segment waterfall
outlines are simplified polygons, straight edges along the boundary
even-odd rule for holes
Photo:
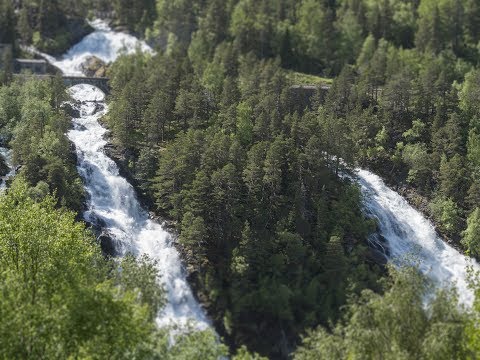
[[[388,250],[387,256],[391,262],[398,265],[405,262],[414,261],[419,266],[420,270],[438,286],[456,286],[460,302],[466,305],[471,305],[474,299],[473,291],[468,288],[468,276],[467,271],[469,266],[476,270],[480,270],[478,263],[458,251],[439,238],[432,224],[419,212],[409,205],[405,199],[387,186],[378,176],[366,170],[357,169],[358,181],[365,199],[364,206],[366,213],[377,220],[380,233],[386,241]],[[376,243],[381,247],[381,243]]]
[[[86,36],[78,43],[68,50],[61,58],[57,59],[47,54],[41,53],[29,47],[27,50],[39,54],[47,60],[53,65],[60,69],[64,75],[73,76],[85,76],[82,72],[81,65],[89,56],[95,56],[106,63],[110,63],[116,60],[117,57],[122,54],[131,54],[138,50],[147,53],[154,53],[152,49],[144,42],[131,35],[125,33],[112,31],[104,21],[98,19],[89,23],[96,30]]]
[[[73,119],[73,128],[68,134],[69,139],[75,144],[78,157],[78,170],[84,182],[88,196],[87,209],[84,214],[85,220],[102,226],[115,243],[115,251],[120,254],[132,253],[138,256],[145,254],[158,261],[158,266],[167,294],[167,305],[157,319],[158,325],[194,323],[200,329],[210,326],[205,314],[194,298],[186,280],[179,256],[174,246],[174,239],[161,225],[149,219],[148,215],[138,202],[133,187],[120,175],[117,166],[104,152],[106,130],[97,121],[108,109],[104,102],[104,94],[97,88],[87,85],[76,85],[69,90],[81,117]],[[387,187],[379,177],[365,170],[357,170],[358,180],[365,198],[365,212],[378,220],[379,232],[386,240],[388,247],[388,259],[397,265],[411,255],[417,258],[421,271],[440,286],[456,285],[462,302],[471,305],[474,295],[467,285],[467,266],[479,268],[478,264],[460,253],[439,238],[430,222],[414,209],[398,194]],[[94,55],[107,62],[113,61],[122,51],[129,53],[138,49],[148,52],[153,52],[147,45],[130,35],[112,31],[101,20],[91,24],[97,29],[72,48],[60,59],[48,58],[50,62],[60,68],[67,75],[81,75],[80,65],[87,56]]]
[[[100,226],[114,244],[116,254],[123,255],[130,253],[139,256],[145,254],[156,261],[161,277],[161,281],[166,291],[167,304],[157,318],[158,325],[184,325],[188,323],[199,329],[204,329],[211,326],[203,310],[195,299],[187,282],[185,272],[182,266],[179,254],[174,246],[174,239],[161,225],[149,219],[147,212],[139,204],[133,187],[127,180],[120,176],[117,164],[104,153],[105,142],[104,137],[107,130],[99,124],[98,119],[107,112],[104,94],[98,89],[89,85],[80,84],[68,89],[74,102],[72,104],[80,113],[80,117],[73,119],[73,129],[68,132],[68,137],[75,145],[78,158],[77,168],[82,179],[88,196],[87,209],[84,214],[85,220]],[[107,62],[113,61],[122,51],[131,52],[137,49],[151,52],[147,45],[130,35],[111,31],[106,24],[100,21],[92,23],[96,30],[70,49],[63,57],[57,60],[49,57],[49,61],[67,74],[80,75],[80,66],[87,56],[94,55]]]

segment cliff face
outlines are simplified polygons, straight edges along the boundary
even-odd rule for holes
[[[8,167],[4,158],[0,155],[0,177],[6,176],[7,175],[9,171],[9,167]]]

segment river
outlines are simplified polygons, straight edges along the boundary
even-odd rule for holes
[[[75,101],[72,105],[80,111],[80,118],[73,118],[73,129],[68,132],[68,137],[75,145],[78,158],[78,169],[88,195],[87,209],[83,215],[86,221],[100,226],[113,239],[116,253],[120,255],[131,253],[137,256],[147,255],[156,261],[167,296],[167,305],[157,317],[157,325],[182,325],[189,323],[200,330],[210,326],[206,315],[195,299],[187,282],[184,270],[172,236],[158,223],[149,219],[148,213],[144,210],[137,199],[134,188],[120,175],[116,163],[105,154],[104,149],[106,143],[104,136],[107,130],[99,124],[98,119],[106,113],[105,95],[98,89],[89,85],[76,85],[68,90]],[[147,45],[130,35],[112,31],[102,20],[92,23],[96,30],[74,46],[61,59],[48,59],[66,75],[81,75],[80,64],[89,56],[94,55],[106,62],[111,62],[122,52],[130,53],[138,49],[145,51],[152,51]]]
[[[69,90],[81,115],[73,120],[73,128],[68,134],[69,139],[75,144],[78,157],[78,170],[84,182],[88,196],[87,209],[84,214],[85,220],[102,226],[114,240],[115,250],[120,255],[130,252],[138,256],[145,254],[156,260],[167,292],[168,303],[157,319],[159,325],[192,323],[201,330],[210,326],[205,313],[196,301],[186,280],[184,270],[170,234],[158,223],[149,219],[147,212],[139,204],[133,188],[119,173],[117,166],[104,152],[106,129],[99,124],[98,119],[108,111],[103,93],[98,89],[88,85],[77,85]],[[388,246],[388,257],[392,263],[398,264],[412,257],[416,258],[423,273],[440,286],[457,286],[461,302],[470,305],[474,297],[467,285],[467,266],[471,264],[478,269],[478,265],[440,239],[429,221],[413,208],[398,194],[386,186],[379,177],[367,171],[359,169],[357,179],[365,198],[364,206],[366,213],[378,220],[380,234],[386,239]],[[153,52],[146,44],[129,35],[112,31],[103,21],[97,21],[93,23],[96,30],[73,47],[61,59],[47,58],[67,75],[81,75],[80,65],[87,56],[94,55],[107,62],[115,60],[120,51],[131,52],[137,49],[148,52]]]
[[[418,264],[420,270],[438,286],[456,286],[460,302],[467,305],[471,305],[474,299],[472,290],[468,288],[468,280],[467,270],[469,265],[478,271],[480,268],[477,262],[461,253],[449,245],[438,236],[431,222],[415,209],[400,195],[388,187],[380,177],[366,170],[357,169],[358,181],[365,199],[364,204],[365,212],[377,220],[380,234],[387,240],[388,257],[395,265],[407,262]]]

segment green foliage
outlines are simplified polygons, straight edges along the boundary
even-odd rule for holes
[[[112,1],[112,7],[115,12],[116,20],[118,23],[139,34],[143,35],[146,29],[151,26],[157,17],[155,0],[136,0],[132,1],[118,0]]]
[[[206,359],[213,360],[228,356],[228,351],[227,347],[219,342],[214,332],[210,330],[205,330],[203,331],[193,331],[178,335],[175,339],[175,344],[167,349],[166,351],[155,358],[156,359],[177,360],[191,360],[189,359],[198,360]]]
[[[478,7],[473,0],[446,0],[439,3],[430,0],[416,1],[391,0],[387,1],[352,0],[338,2],[312,0],[292,1],[268,0],[260,3],[248,0],[222,2],[217,0],[186,2],[157,0],[157,21],[147,32],[150,39],[164,50],[172,38],[180,49],[187,49],[196,69],[203,72],[208,61],[213,56],[216,46],[224,40],[231,40],[239,51],[245,54],[251,52],[261,58],[280,57],[282,65],[288,68],[322,75],[339,74],[344,65],[353,63],[357,59],[359,66],[372,58],[382,40],[404,50],[416,47],[421,52],[438,54],[447,49],[451,49],[455,55],[474,63],[478,53],[477,44],[480,37],[474,27],[480,17]],[[149,9],[150,1],[136,1],[141,8]],[[374,64],[371,69],[379,71]],[[126,10],[132,7],[124,6]]]
[[[467,227],[463,234],[462,243],[466,248],[469,254],[476,257],[480,256],[480,208],[477,207],[468,217],[467,222]]]
[[[253,353],[249,353],[245,346],[243,346],[238,349],[236,354],[231,358],[234,360],[266,360],[267,358],[257,355],[259,354]]]
[[[59,200],[59,204],[77,211],[81,209],[84,197],[83,188],[75,167],[76,163],[73,157],[68,139],[65,134],[69,126],[68,116],[60,108],[61,104],[67,97],[63,84],[59,84],[56,78],[50,81],[34,80],[29,80],[23,83],[17,82],[0,88],[0,103],[5,105],[0,108],[0,130],[9,141],[13,151],[14,164],[22,166],[19,175],[25,179],[31,187],[35,188],[38,196],[46,187],[51,194],[55,193]]]
[[[328,78],[324,78],[319,76],[303,73],[293,71],[289,71],[287,74],[287,79],[291,81],[292,83],[296,84],[319,85],[328,85],[332,84],[333,80],[334,79]]]
[[[359,190],[335,176],[358,164],[372,168],[396,185],[408,186],[424,197],[442,233],[458,241],[463,230],[464,245],[475,255],[473,215],[465,223],[464,214],[474,214],[480,200],[479,163],[478,53],[480,9],[474,0],[373,1],[369,0],[322,1],[316,0],[164,1],[156,0],[156,11],[147,12],[147,20],[138,22],[139,9],[151,7],[151,1],[116,2],[120,22],[146,30],[148,40],[157,47],[157,55],[124,55],[111,67],[112,103],[108,121],[116,143],[145,194],[151,196],[159,211],[178,223],[179,239],[195,272],[195,281],[219,323],[223,323],[232,344],[243,344],[270,356],[286,356],[284,348],[294,344],[299,333],[318,324],[334,327],[333,335],[319,331],[322,341],[314,341],[330,358],[376,356],[382,351],[392,358],[430,357],[426,351],[452,358],[464,354],[450,343],[461,331],[446,319],[432,321],[412,292],[426,292],[414,279],[405,298],[414,303],[411,310],[394,301],[399,289],[384,297],[374,293],[360,295],[366,310],[355,309],[355,325],[349,334],[344,320],[337,331],[334,324],[351,291],[358,293],[366,287],[375,287],[376,267],[366,263],[362,242],[374,226],[361,215]],[[323,76],[337,76],[326,95],[319,91],[306,108],[290,106],[293,82],[319,84]],[[387,315],[389,305],[412,320],[411,329],[406,331],[400,319]],[[0,120],[4,124],[21,108],[7,107]],[[449,294],[438,296],[439,305],[453,301]],[[378,316],[369,324],[366,313]],[[365,338],[358,329],[367,327]]]
[[[471,70],[465,77],[465,81],[462,87],[459,95],[460,101],[460,105],[461,109],[468,113],[472,115],[477,115],[480,113],[480,109],[478,106],[478,101],[476,101],[478,95],[480,91],[479,85],[480,73],[478,70]]]
[[[15,18],[16,30],[22,43],[26,45],[33,45],[43,51],[54,54],[60,54],[66,51],[72,44],[76,40],[83,35],[87,34],[90,29],[84,18],[86,14],[86,9],[85,4],[90,1],[54,1],[23,1],[14,5],[16,9]]]
[[[429,158],[425,144],[418,143],[410,145],[406,145],[403,150],[402,158],[409,167],[408,181],[424,189],[428,186],[428,182],[430,181],[430,170],[431,162]]]
[[[17,51],[17,43],[20,42],[25,45],[33,45],[42,51],[51,54],[62,54],[83,36],[92,30],[84,19],[93,15],[96,11],[105,12],[115,12],[115,25],[121,25],[138,34],[143,35],[148,28],[152,27],[157,17],[155,0],[136,0],[132,1],[118,0],[113,1],[99,0],[55,0],[43,1],[27,0],[16,2],[1,0],[0,5],[0,43],[12,43]]]
[[[466,188],[465,190],[466,169],[463,163],[463,158],[458,154],[456,154],[448,161],[445,156],[441,159],[439,178],[440,182],[439,193],[444,196],[454,199],[457,203],[462,201],[465,196]]]
[[[340,159],[353,162],[353,144],[348,132],[343,130],[349,126],[344,119],[335,117],[332,110],[340,107],[332,96],[330,106],[301,118],[284,106],[289,82],[277,61],[259,61],[252,55],[240,56],[227,44],[217,46],[213,59],[190,66],[191,47],[187,53],[160,53],[152,57],[139,54],[122,57],[111,67],[113,94],[109,121],[116,143],[122,148],[133,172],[146,194],[152,194],[158,210],[178,223],[179,240],[202,287],[202,294],[211,302],[219,321],[224,322],[233,343],[248,345],[263,354],[280,354],[277,343],[284,330],[293,342],[297,333],[309,326],[337,318],[339,306],[345,303],[348,288],[362,289],[374,283],[376,269],[371,265],[372,277],[364,276],[369,267],[362,249],[351,260],[345,253],[346,237],[354,237],[361,243],[373,227],[362,217],[359,190],[338,180],[335,174],[346,167]],[[354,278],[349,276],[349,270],[359,266],[366,270]],[[338,93],[346,91],[349,77],[347,73]],[[331,276],[319,276],[334,271],[338,280],[334,283]],[[265,336],[253,336],[252,325]],[[252,318],[257,318],[257,326],[250,323]],[[210,69],[214,69],[215,78],[211,77]],[[157,157],[158,164],[148,161]],[[142,91],[142,97],[133,92]]]
[[[434,217],[439,223],[439,227],[447,234],[451,236],[459,233],[459,228],[460,224],[461,214],[460,210],[455,202],[450,198],[445,198],[441,196],[437,197],[431,202],[430,207]]]
[[[327,74],[332,72],[332,66],[334,51],[334,43],[336,36],[333,20],[334,18],[333,9],[324,6],[315,0],[306,0],[301,2],[298,8],[298,22],[295,27],[295,34],[299,42],[301,55],[304,58],[319,62],[316,67],[312,66],[311,70],[315,70],[324,68]]]
[[[31,190],[24,181],[17,179],[7,193],[0,195],[0,282],[0,344],[0,357],[28,359],[42,357],[53,359],[75,358],[150,359],[213,359],[229,355],[226,347],[219,342],[211,330],[199,331],[184,329],[175,338],[175,344],[170,344],[170,328],[158,329],[154,321],[164,302],[164,289],[159,285],[160,277],[155,263],[145,256],[137,260],[132,255],[117,261],[105,258],[91,233],[85,230],[84,224],[75,222],[75,213],[56,209],[56,200],[48,194],[40,199],[31,196]]]
[[[99,247],[95,245],[93,237],[85,231],[82,224],[74,222],[74,213],[54,209],[56,200],[49,196],[38,202],[28,197],[28,187],[23,181],[17,181],[6,197],[2,196],[0,204],[0,222],[2,230],[0,234],[0,267],[1,271],[0,312],[2,319],[0,327],[1,353],[4,358],[29,358],[45,356],[49,358],[80,357],[105,357],[122,358],[144,344],[154,329],[153,323],[149,321],[149,307],[138,300],[128,280],[139,276],[147,265],[137,266],[132,260],[128,267],[124,267],[125,275],[117,280],[110,279],[109,269],[112,264],[102,258]],[[142,286],[138,292],[141,298],[149,295]]]
[[[416,142],[421,140],[425,137],[426,124],[419,120],[414,120],[412,126],[413,127],[402,134],[402,135],[408,143],[409,142]]]
[[[382,295],[366,290],[358,297],[350,300],[343,320],[336,325],[331,333],[321,328],[311,332],[303,339],[303,344],[295,353],[295,359],[389,359],[443,359],[464,358],[467,354],[465,347],[466,329],[468,315],[457,307],[457,299],[454,291],[444,290],[436,294],[427,307],[424,306],[424,298],[431,290],[425,279],[412,268],[407,268],[399,271],[390,269],[390,279],[384,285],[385,293]]]
[[[181,235],[179,240],[182,245],[191,249],[193,253],[196,258],[201,258],[203,254],[203,247],[205,243],[207,236],[207,230],[204,221],[202,217],[196,217],[190,212],[186,212],[183,217],[182,224],[182,230]]]
[[[16,21],[14,12],[15,10],[13,5],[11,1],[6,0],[2,0],[0,3],[0,43],[9,43],[16,46],[16,38],[15,25]]]

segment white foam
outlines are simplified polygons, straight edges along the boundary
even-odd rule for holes
[[[174,246],[172,237],[161,225],[149,219],[148,215],[140,205],[133,188],[119,173],[117,166],[104,152],[105,141],[104,136],[107,130],[99,124],[98,119],[108,111],[105,101],[105,94],[95,86],[81,84],[69,88],[70,95],[76,102],[71,104],[80,111],[80,118],[73,119],[74,128],[68,132],[69,139],[75,144],[79,162],[77,168],[83,180],[88,196],[87,209],[84,214],[85,219],[94,223],[101,223],[104,229],[114,239],[116,251],[121,254],[132,253],[138,256],[145,254],[157,261],[162,283],[167,291],[167,304],[157,318],[158,325],[184,325],[191,322],[197,329],[204,329],[211,326],[203,310],[195,299],[190,288],[178,253]],[[68,75],[81,75],[80,66],[87,56],[93,55],[107,62],[114,61],[122,52],[131,53],[137,50],[152,52],[151,48],[131,35],[112,31],[105,22],[98,20],[92,23],[96,30],[74,46],[59,60],[46,56],[46,58]]]
[[[85,84],[79,84],[74,86],[69,89],[70,94],[74,96],[77,99],[81,99],[81,101],[101,102],[105,100],[105,94],[101,90],[94,86]]]
[[[81,69],[81,65],[89,56],[95,56],[107,63],[113,62],[117,57],[123,53],[130,54],[137,50],[149,53],[153,53],[153,49],[144,42],[129,34],[120,32],[116,32],[111,29],[106,22],[100,20],[96,20],[89,23],[96,30],[85,37],[78,43],[68,50],[68,52],[58,59],[46,54],[41,54],[51,63],[60,69],[65,75],[74,76],[83,76]]]
[[[467,269],[471,265],[477,272],[480,268],[477,262],[461,253],[439,238],[432,224],[419,212],[409,205],[405,199],[386,185],[381,178],[369,171],[358,169],[357,172],[362,191],[365,196],[365,201],[364,205],[367,213],[377,219],[381,235],[387,240],[390,253],[389,258],[395,263],[405,262],[411,256],[419,266],[421,271],[439,286],[447,287],[456,286],[458,291],[460,302],[469,306],[473,303],[474,297],[473,291],[468,286],[468,278]]]

